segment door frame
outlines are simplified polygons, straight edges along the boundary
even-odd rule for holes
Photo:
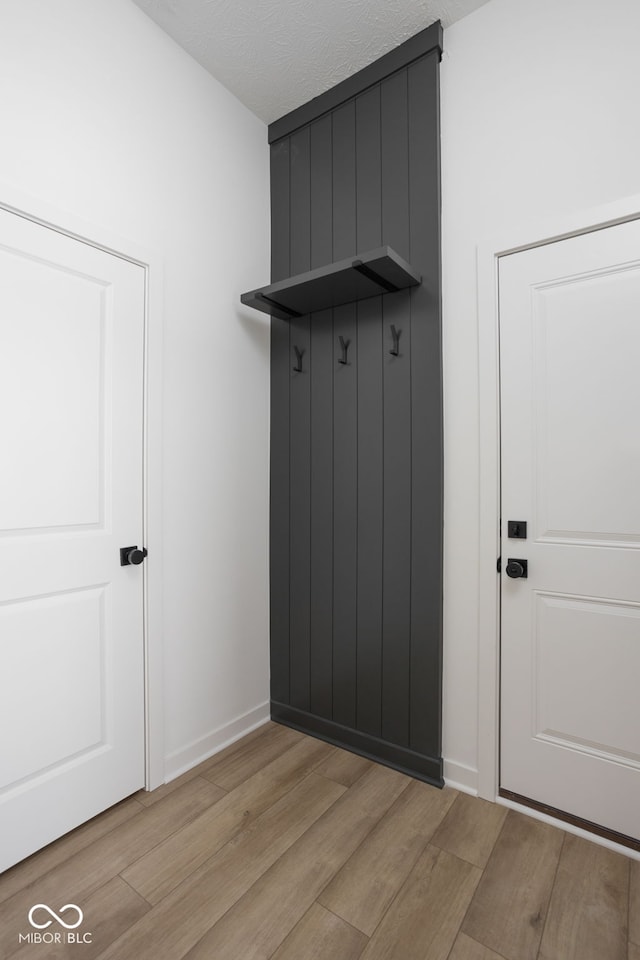
[[[142,267],[145,273],[143,388],[143,537],[152,561],[143,565],[143,605],[145,784],[146,790],[152,790],[164,783],[163,637],[162,632],[162,373],[163,337],[163,263],[158,253],[115,234],[102,225],[88,221],[2,182],[0,186],[0,209],[24,218]]]
[[[496,571],[496,562],[500,552],[499,522],[500,518],[500,401],[498,265],[499,257],[640,218],[640,193],[608,204],[564,215],[552,215],[526,222],[500,234],[483,239],[477,246],[478,361],[479,465],[478,666],[478,767],[477,792],[479,797],[519,809],[553,823],[557,822],[498,797],[500,745],[499,711],[500,705],[500,581]],[[563,823],[564,828],[601,842],[598,838]],[[633,857],[633,851],[607,843]]]

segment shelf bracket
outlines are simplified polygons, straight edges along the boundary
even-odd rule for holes
[[[381,276],[361,261],[361,260],[357,259],[352,262],[352,268],[382,288],[387,292],[396,292],[400,289],[397,286]]]
[[[299,318],[304,315],[282,304],[260,292],[256,292],[254,295],[256,299],[264,303],[285,314],[292,319]]]

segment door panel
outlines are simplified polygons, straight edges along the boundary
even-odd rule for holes
[[[501,787],[635,838],[640,836],[640,704],[636,691],[640,665],[640,444],[638,437],[640,334],[640,223],[635,221],[504,257],[500,260],[500,318],[502,449],[502,557],[528,560],[528,579],[502,579],[501,732]],[[527,541],[507,538],[507,520],[529,520]]]
[[[631,663],[640,630],[640,605],[539,593],[535,594],[535,661],[537,669],[534,679],[534,723],[532,734],[536,739],[563,745],[590,755],[613,759],[640,767],[637,728],[633,727],[638,677],[627,672],[616,677],[617,710],[609,712],[592,708],[602,697],[602,680],[611,674],[611,664]],[[570,678],[571,695],[567,697],[567,678]]]
[[[142,543],[144,272],[139,266],[4,210],[0,217],[0,447],[3,453],[0,493],[0,867],[5,868],[141,787],[144,779],[143,574],[141,567],[120,567],[119,547]]]
[[[633,344],[639,328],[633,305],[640,302],[640,268],[636,265],[534,285],[532,289],[533,375],[533,395],[536,405],[536,536],[548,540],[568,539],[586,542],[640,542],[640,508],[632,486],[637,476],[637,436],[632,423],[640,406],[640,379],[637,375],[638,350],[623,348]]]
[[[3,350],[0,359],[0,400],[3,410],[11,410],[11,416],[3,425],[3,452],[8,462],[21,468],[0,473],[0,531],[4,534],[19,530],[39,530],[100,525],[103,520],[103,492],[99,483],[104,452],[104,378],[102,369],[105,286],[100,282],[71,272],[55,264],[45,263],[17,250],[0,249],[0,276],[4,284],[9,281],[18,295],[13,297],[11,315],[3,325]],[[28,358],[28,369],[15,358]]]
[[[4,668],[0,682],[0,724],[3,730],[12,730],[9,746],[8,762],[2,764],[0,787],[15,785],[45,770],[50,771],[71,758],[103,746],[107,737],[104,728],[104,700],[101,680],[104,672],[105,586],[95,588],[70,591],[43,598],[24,598],[17,602],[0,606],[0,635],[13,639],[5,651]],[[21,714],[24,688],[18,678],[27,678],[30,695],[36,703],[46,703],[51,700],[50,690],[55,690],[55,702],[51,702],[46,724],[39,725],[38,738],[34,739],[31,724],[14,726],[13,718]]]

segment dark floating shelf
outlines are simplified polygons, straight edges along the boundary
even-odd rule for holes
[[[354,258],[350,258],[241,294],[241,302],[262,312],[284,320],[288,320],[333,307],[389,292],[393,292],[420,284],[421,276],[390,247],[382,247]]]

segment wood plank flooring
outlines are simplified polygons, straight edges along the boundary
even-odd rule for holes
[[[138,793],[0,876],[0,958],[22,960],[261,960],[640,960],[640,864],[554,827],[448,788],[441,791],[391,770],[271,722],[153,794]],[[77,903],[85,914],[79,933],[91,933],[90,942],[72,944],[18,941],[32,930],[26,916],[38,902],[58,911],[64,904]],[[42,933],[61,929],[55,921]]]

